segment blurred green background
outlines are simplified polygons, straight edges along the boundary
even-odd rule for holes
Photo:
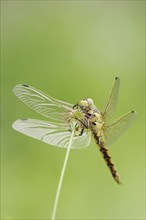
[[[90,147],[83,150],[72,150],[70,156],[62,188],[57,215],[57,219],[145,219],[144,213],[145,207],[144,201],[145,193],[145,185],[144,178],[145,174],[144,159],[144,112],[145,108],[144,104],[145,96],[144,89],[145,85],[144,66],[145,62],[144,51],[144,30],[145,26],[144,13],[144,1],[1,1],[1,45],[2,49],[1,62],[1,87],[2,95],[1,99],[2,109],[1,125],[2,129],[2,176],[1,180],[2,188],[2,219],[46,219],[51,217],[55,194],[66,151],[65,149],[56,148],[16,132],[11,128],[11,124],[18,118],[34,118],[48,120],[27,107],[16,98],[12,92],[12,88],[19,83],[28,84],[54,97],[75,104],[80,98],[91,97],[101,110],[115,77],[119,75],[121,82],[119,100],[115,118],[131,110],[137,110],[138,118],[128,131],[115,143],[109,149],[115,164],[123,181],[123,185],[117,185],[114,181],[93,140]]]

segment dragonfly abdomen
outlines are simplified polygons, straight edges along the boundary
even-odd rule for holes
[[[93,133],[95,139],[99,149],[106,163],[110,170],[113,177],[118,184],[122,183],[121,182],[120,177],[117,170],[116,170],[115,166],[112,162],[111,159],[111,155],[110,157],[109,152],[106,146],[106,144],[102,136],[98,137],[99,136],[95,133]]]

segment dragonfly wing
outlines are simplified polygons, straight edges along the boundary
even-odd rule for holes
[[[107,99],[102,112],[103,117],[104,121],[106,121],[112,118],[114,111],[115,113],[117,103],[119,90],[120,80],[118,77],[116,77],[113,84],[111,91]]]
[[[15,86],[13,89],[13,91],[18,98],[31,108],[35,110],[37,112],[47,117],[56,121],[63,122],[64,122],[63,113],[65,113],[65,111],[68,111],[72,109],[73,105],[59,100],[55,99],[50,96],[49,96],[34,88],[27,85],[20,85],[22,84]]]
[[[12,126],[14,129],[26,135],[42,141],[47,143],[48,144],[53,145],[59,147],[67,148],[68,147],[71,135],[71,133],[72,132],[68,131],[68,126],[65,124],[54,123],[52,124],[44,121],[33,119],[20,119],[16,121],[15,121]],[[75,149],[87,147],[90,143],[91,139],[91,133],[89,132],[84,131],[83,135],[79,136],[74,136],[73,139],[71,148]]]
[[[136,115],[137,115],[135,111],[132,111],[128,113],[118,119],[114,122],[106,126],[106,124],[103,130],[104,132],[104,136],[107,146],[111,145],[114,142],[125,132],[134,121],[136,119]]]

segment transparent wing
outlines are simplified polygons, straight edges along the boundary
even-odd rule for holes
[[[71,133],[68,129],[67,125],[63,124],[55,123],[52,124],[44,121],[32,119],[20,119],[16,121],[15,121],[12,126],[14,129],[26,135],[42,141],[47,143],[48,144],[53,145],[59,147],[67,148],[70,140],[71,134]],[[86,147],[90,144],[91,138],[91,132],[85,131],[84,131],[82,136],[74,136],[73,139],[71,148],[74,149],[82,148]]]
[[[103,131],[104,131],[104,136],[107,146],[111,145],[114,142],[125,132],[134,121],[135,120],[137,115],[135,111],[132,111],[128,113],[118,119],[114,122],[106,126],[105,127]]]
[[[37,112],[47,117],[56,121],[63,122],[64,122],[64,120],[63,115],[69,111],[73,106],[74,105],[58,100],[53,98],[49,96],[34,88],[27,85],[22,85],[20,84],[13,88],[13,91],[18,98],[31,108],[35,110]]]
[[[102,112],[103,117],[104,121],[107,121],[111,119],[116,109],[116,108],[118,97],[119,90],[120,80],[118,77],[116,77],[113,84],[111,91],[107,99],[103,109]]]

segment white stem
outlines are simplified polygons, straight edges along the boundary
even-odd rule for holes
[[[58,203],[59,198],[62,185],[63,180],[66,167],[69,156],[70,151],[73,137],[74,133],[74,128],[71,134],[70,140],[68,145],[65,157],[64,162],[61,173],[59,181],[57,190],[55,198],[55,202],[54,203],[52,215],[51,220],[55,220],[56,213],[57,209]]]

